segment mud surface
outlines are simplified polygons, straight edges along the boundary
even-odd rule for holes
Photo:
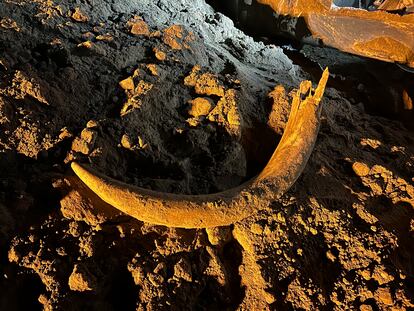
[[[231,20],[215,11],[203,1],[80,1],[4,0],[0,5],[0,310],[255,310],[314,309],[407,310],[414,307],[414,147],[412,103],[413,76],[393,66],[346,55],[333,50],[305,46],[299,51],[275,46],[269,37],[257,42],[235,28]],[[290,93],[304,78],[317,82],[324,66],[329,66],[332,74],[324,100],[323,120],[317,144],[304,173],[289,192],[264,211],[229,227],[204,230],[187,230],[155,226],[134,220],[108,206],[86,188],[74,175],[68,164],[74,159],[90,164],[113,178],[154,190],[187,194],[212,193],[233,187],[253,176],[265,165],[284,130],[290,107]]]

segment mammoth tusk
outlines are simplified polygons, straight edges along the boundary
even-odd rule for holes
[[[302,172],[314,147],[319,128],[321,109],[321,101],[329,75],[328,69],[326,69],[316,89],[313,90],[309,81],[303,81],[299,89],[294,96],[288,121],[283,135],[277,147],[268,163],[260,174],[241,185],[232,189],[213,194],[203,195],[184,195],[159,192],[125,184],[110,178],[85,165],[73,162],[71,166],[76,175],[94,192],[104,201],[125,213],[139,220],[159,225],[186,228],[203,228],[229,225],[245,218],[262,209],[268,207],[270,201],[283,195],[294,183]],[[305,94],[309,94],[304,100],[300,97]]]

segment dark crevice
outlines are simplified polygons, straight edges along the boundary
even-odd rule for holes
[[[223,247],[221,254],[221,259],[227,272],[229,277],[229,281],[228,288],[230,289],[230,293],[231,297],[230,304],[234,306],[234,310],[236,310],[243,300],[245,295],[245,289],[241,285],[241,277],[239,273],[239,268],[242,262],[242,248],[237,240],[232,240]]]
[[[3,275],[7,275],[7,279],[4,278],[2,273],[2,279],[0,282],[0,287],[2,291],[0,295],[0,310],[6,310],[10,311],[19,310],[42,310],[42,306],[37,300],[44,290],[44,286],[37,275],[29,273],[17,273],[17,267],[8,265],[7,272]]]

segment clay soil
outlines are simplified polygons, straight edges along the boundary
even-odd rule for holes
[[[267,38],[253,38],[236,28],[234,23],[201,0],[168,1],[120,0],[1,0],[0,5],[0,310],[348,310],[409,310],[414,308],[414,189],[413,76],[393,65],[356,57],[325,48],[305,46],[298,52]],[[290,109],[291,93],[305,78],[317,83],[325,66],[330,67],[331,77],[324,96],[321,128],[315,148],[303,174],[290,190],[266,209],[229,227],[191,230],[156,226],[136,220],[106,204],[82,184],[69,167],[72,160],[89,163],[112,178],[153,190],[185,194],[213,193],[234,187],[254,176],[263,168],[282,135]]]

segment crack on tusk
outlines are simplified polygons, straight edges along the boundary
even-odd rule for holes
[[[187,228],[205,228],[229,225],[245,218],[269,206],[270,201],[278,198],[286,192],[295,182],[303,171],[315,144],[319,129],[321,110],[322,106],[321,102],[330,72],[326,68],[315,91],[310,81],[303,81],[293,97],[292,106],[284,133],[276,149],[266,166],[259,175],[239,186],[219,193],[204,195],[184,195],[158,192],[126,184],[108,177],[86,165],[72,162],[71,167],[78,177],[95,193],[104,201],[123,212],[139,220],[159,225]],[[303,100],[302,95],[307,95]]]

